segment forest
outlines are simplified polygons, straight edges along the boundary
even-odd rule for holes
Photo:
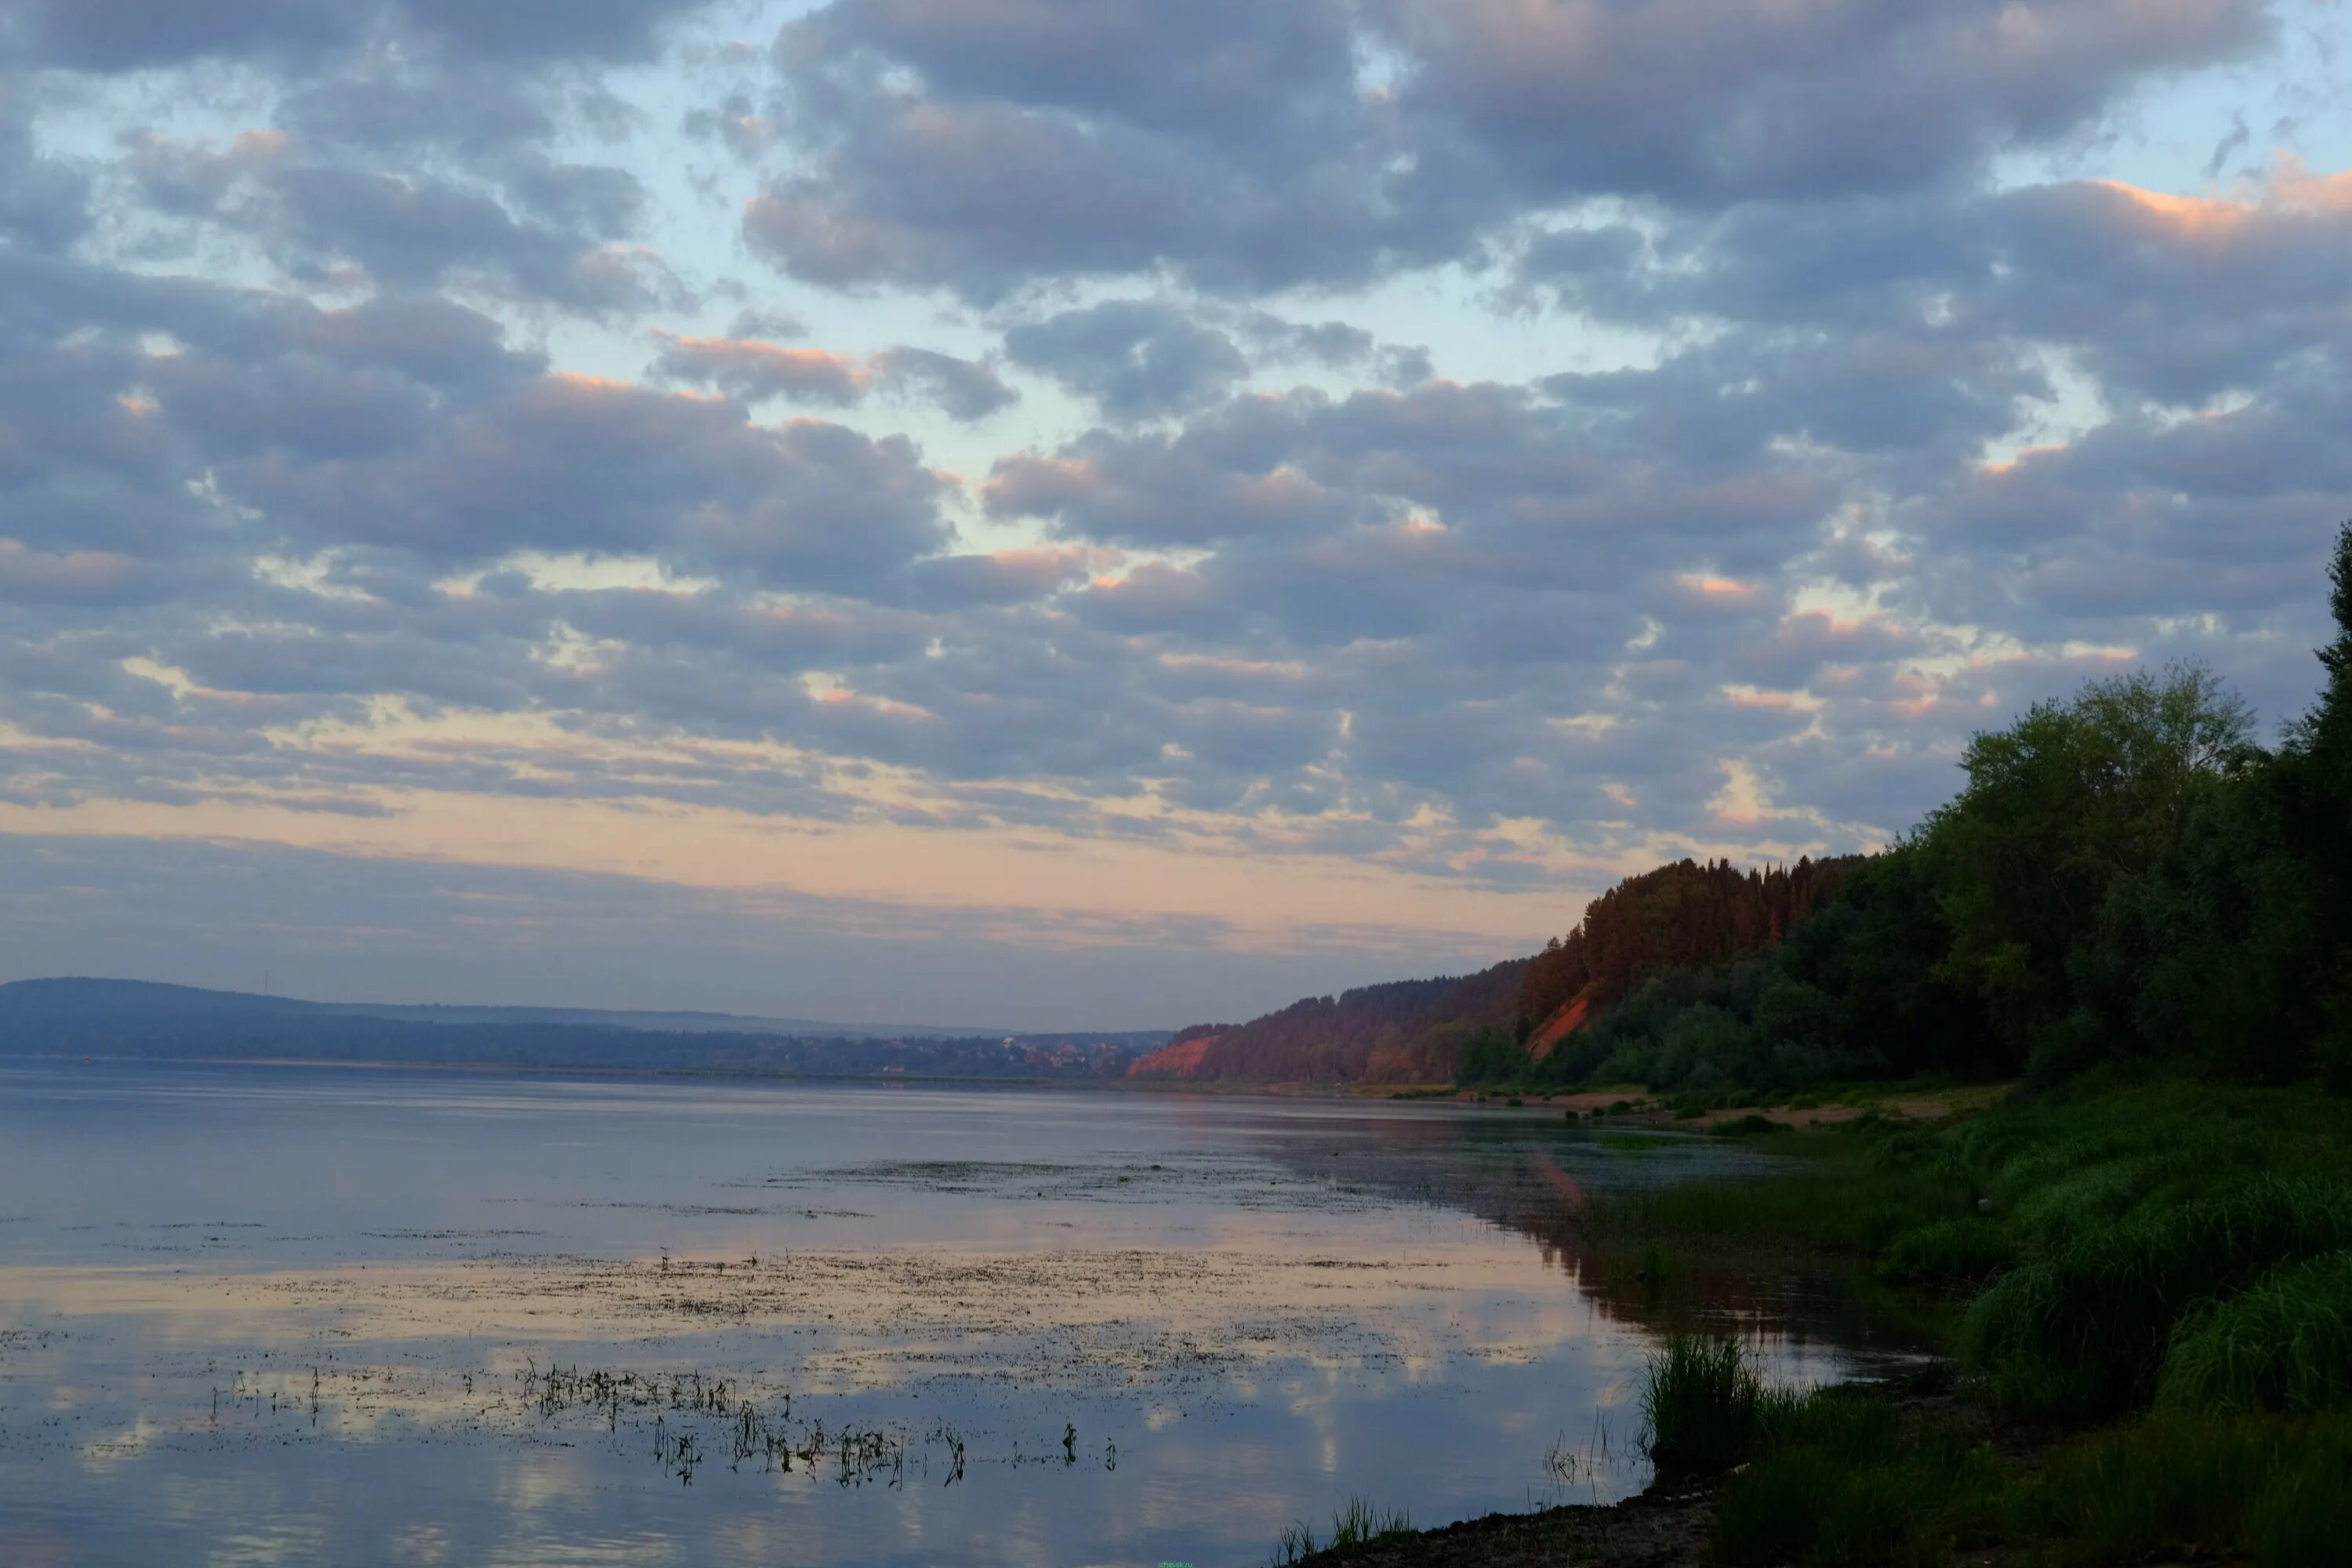
[[[2234,1079],[2276,1082],[2318,1078],[2344,1088],[2352,1057],[2352,523],[2339,532],[2330,573],[2336,637],[2317,653],[2324,682],[2313,707],[2265,748],[2247,706],[2204,668],[2190,665],[2091,681],[2069,700],[2039,702],[2008,728],[1978,735],[1965,751],[1960,792],[1885,852],[1841,863],[1776,900],[1720,867],[1706,871],[1719,893],[1642,917],[1644,931],[1672,930],[1678,952],[1655,935],[1631,965],[1620,960],[1624,900],[1650,879],[1635,879],[1592,905],[1577,932],[1529,965],[1512,1040],[1486,1040],[1463,1064],[1465,1078],[1549,1084],[1635,1081],[1657,1089],[1774,1089],[1839,1079],[1920,1076],[2065,1078],[2099,1064],[2164,1061]],[[1593,1016],[1554,1044],[1541,1026],[1581,1000]],[[1759,903],[1773,924],[1756,939]]]
[[[1228,1079],[1310,1082],[1428,1082],[1453,1077],[1472,1047],[1494,1037],[1510,1038],[1528,961],[1510,961],[1468,976],[1402,981],[1359,988],[1333,996],[1309,997],[1241,1026],[1213,1025],[1190,1026],[1129,1070],[1135,1077]]]
[[[1686,860],[1631,878],[1591,903],[1578,926],[1531,958],[1460,980],[1408,982],[1305,1001],[1240,1027],[1216,1030],[1189,1070],[1203,1077],[1459,1083],[1541,1089],[1614,1083],[1694,1093],[1788,1089],[1835,1081],[1932,1077],[2057,1080],[2102,1064],[2160,1063],[2244,1081],[2352,1083],[2352,522],[2339,531],[2329,572],[2335,637],[2317,652],[2322,684],[2312,707],[2265,746],[2248,706],[2200,665],[2098,679],[1969,742],[1958,793],[1880,853],[1757,870]]]

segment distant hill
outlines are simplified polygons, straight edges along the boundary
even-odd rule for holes
[[[1134,1065],[1129,1075],[1140,1078],[1252,1079],[1293,1082],[1423,1082],[1450,1078],[1461,1052],[1478,1029],[1507,1029],[1516,1015],[1524,960],[1507,962],[1473,975],[1394,982],[1355,989],[1333,997],[1309,997],[1242,1026],[1194,1026]]]
[[[268,994],[223,991],[152,982],[105,978],[59,977],[0,984],[0,1029],[11,1019],[128,1023],[159,1019],[183,1020],[236,1015],[364,1016],[436,1025],[557,1025],[670,1033],[731,1032],[850,1038],[974,1037],[1008,1033],[985,1026],[877,1026],[696,1011],[670,1012],[549,1007],[316,1002]]]
[[[847,1025],[710,1013],[325,1003],[144,982],[77,977],[22,981],[0,986],[0,1055],[98,1055],[177,1058],[234,1057],[853,1074],[894,1071],[959,1076],[1063,1076],[1117,1071],[1168,1037],[1164,1031],[1010,1035],[995,1030]]]
[[[1129,1069],[1133,1077],[1299,1082],[1435,1082],[1454,1080],[1466,1054],[1500,1041],[1524,1047],[1539,1060],[1562,1040],[1602,1016],[1650,972],[1722,962],[1775,945],[1834,894],[1846,861],[1801,859],[1794,866],[1742,871],[1726,861],[1703,864],[1685,859],[1630,878],[1589,904],[1578,927],[1529,959],[1508,961],[1471,975],[1395,982],[1301,1001],[1243,1025],[1200,1025],[1186,1028]]]

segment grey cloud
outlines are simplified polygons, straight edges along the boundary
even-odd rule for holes
[[[2267,38],[2273,23],[2263,0],[1958,0],[1892,9],[1861,5],[1784,5],[1752,0],[1727,5],[1664,0],[1530,8],[1513,0],[1381,0],[1375,9],[1414,62],[1402,92],[1407,110],[1462,137],[1532,199],[1613,193],[1703,204],[1933,186],[2008,144],[2048,139],[2076,126],[2140,77],[2242,55]]]
[[[1460,252],[1457,237],[1383,218],[1377,173],[1333,168],[1301,190],[1282,189],[1207,154],[1121,126],[1100,127],[998,103],[931,104],[875,98],[858,103],[813,172],[778,179],[745,208],[744,237],[752,249],[790,276],[846,290],[890,285],[947,287],[974,300],[995,301],[1040,276],[1140,273],[1166,262],[1210,289],[1373,277],[1391,255],[1433,261]]]
[[[1236,308],[1216,300],[1111,300],[1016,324],[1005,333],[1006,352],[1013,363],[1048,376],[1067,390],[1090,400],[1106,418],[1120,422],[1164,417],[1192,411],[1217,401],[1257,368],[1307,363],[1340,371],[1375,361],[1377,346],[1371,332],[1341,321],[1296,322],[1264,310]],[[1428,379],[1426,353],[1407,350],[1378,357],[1384,373],[1401,373],[1412,383]]]
[[[117,552],[80,550],[51,553],[32,550],[14,540],[0,540],[0,600],[36,604],[119,605],[152,600],[164,596],[156,574],[145,563]]]
[[[1688,0],[1531,8],[1512,0],[1379,0],[1354,12],[1339,5],[1187,6],[1013,0],[946,9],[901,0],[839,0],[783,31],[782,126],[803,157],[746,211],[746,239],[785,272],[832,287],[937,286],[991,301],[1042,279],[1171,271],[1210,291],[1358,283],[1395,268],[1470,258],[1527,211],[1604,194],[1721,211],[1758,198],[1948,192],[2004,149],[2072,134],[2137,81],[2245,54],[2272,36],[2263,0],[1963,0],[1896,11],[1856,5],[1695,5]],[[1360,60],[1378,54],[1396,64],[1392,91],[1360,79]]]
[[[257,237],[290,272],[321,279],[341,261],[355,262],[384,288],[422,290],[464,276],[491,277],[529,296],[593,312],[639,308],[680,291],[676,279],[650,252],[613,247],[635,223],[644,195],[634,176],[617,169],[555,163],[538,158],[509,159],[498,172],[507,201],[485,188],[447,179],[302,161],[281,132],[248,132],[222,149],[174,143],[150,136],[132,138],[128,165],[151,200],[167,212],[210,218]]]
[[[374,542],[452,560],[484,560],[518,548],[674,551],[684,561],[741,568],[770,583],[816,587],[860,581],[930,551],[946,537],[936,510],[940,485],[903,437],[878,440],[814,420],[771,429],[748,426],[739,406],[567,378],[529,383],[404,450],[366,459],[320,459],[274,454],[223,468],[221,482],[240,499],[315,540]]]
[[[635,175],[615,167],[557,163],[542,158],[519,160],[506,171],[505,190],[526,212],[560,231],[614,240],[635,231],[646,204],[646,193]]]
[[[1407,151],[1356,91],[1356,37],[1338,0],[1270,7],[1237,0],[1173,9],[1132,0],[1076,7],[1062,0],[1000,0],[961,8],[843,0],[785,29],[777,54],[789,85],[784,129],[805,153],[798,172],[776,182],[746,211],[745,234],[753,247],[790,274],[833,286],[943,285],[978,300],[1000,298],[1040,275],[1138,273],[1165,263],[1209,289],[1370,277],[1393,257],[1423,261],[1461,254],[1461,227],[1400,210],[1388,160]]]
[[[904,573],[905,591],[915,603],[948,610],[986,604],[1019,604],[1036,600],[1089,575],[1090,552],[1076,549],[1042,549],[984,554],[947,555],[916,563]]]
[[[1074,393],[1093,400],[1108,417],[1122,421],[1179,414],[1212,402],[1248,374],[1248,363],[1227,333],[1202,324],[1180,307],[1146,300],[1113,300],[1013,327],[1005,336],[1006,352],[1014,363],[1045,374]]]
[[[1374,353],[1375,341],[1370,332],[1335,320],[1306,324],[1291,322],[1264,312],[1251,312],[1242,330],[1266,358],[1277,361],[1309,361],[1334,369],[1344,369],[1363,363]]]
[[[1657,326],[1689,318],[1854,334],[1975,342],[1980,355],[2000,347],[2063,346],[2118,391],[2167,402],[2193,403],[2256,381],[2352,328],[2352,276],[2336,261],[2352,243],[2352,210],[2325,195],[2304,196],[2289,166],[2254,200],[2175,201],[2099,182],[2077,182],[1942,200],[1916,197],[1810,205],[1758,205],[1718,218],[1672,224],[1654,236],[1626,228],[1556,233],[1538,240],[1521,260],[1521,279],[1603,318]]]
[[[611,60],[642,57],[652,50],[666,23],[710,5],[710,0],[503,0],[488,5],[477,0],[398,0],[402,9],[417,25],[444,38],[455,47],[490,59],[593,58]]]
[[[121,71],[213,57],[268,59],[308,57],[344,49],[366,40],[372,29],[403,21],[445,46],[484,58],[530,62],[560,58],[622,59],[641,57],[652,49],[666,22],[709,4],[710,0],[506,0],[492,5],[464,0],[108,0],[102,6],[79,0],[23,0],[0,20],[0,57],[89,71]]]
[[[394,288],[434,284],[462,269],[480,268],[505,274],[524,291],[590,310],[632,309],[649,303],[676,284],[637,253],[609,250],[586,235],[519,219],[489,195],[440,182],[361,171],[299,165],[286,170],[275,181],[286,240],[321,261],[347,256]]]
[[[60,161],[37,154],[28,111],[21,89],[0,77],[0,234],[38,249],[56,250],[79,237],[88,225],[88,181],[81,172]]]
[[[449,146],[478,155],[500,156],[512,148],[542,142],[557,131],[546,93],[509,68],[467,60],[420,62],[371,59],[331,75],[292,81],[277,109],[276,121],[303,145],[358,154]]]
[[[733,339],[748,339],[775,342],[805,336],[809,329],[802,319],[787,312],[747,309],[739,312],[725,334]]]
[[[741,159],[753,160],[766,153],[776,138],[776,128],[770,119],[759,113],[748,95],[737,92],[715,108],[689,110],[681,120],[680,128],[685,134],[699,140],[718,140]]]
[[[776,397],[847,406],[864,398],[869,377],[866,369],[849,357],[816,349],[790,349],[764,342],[669,337],[655,363],[655,374],[669,379],[715,386],[733,396],[752,401]]]
[[[195,5],[178,0],[114,0],[103,5],[82,0],[20,0],[0,17],[0,58],[85,70],[111,71],[169,64],[206,56],[300,55],[346,46],[361,37],[373,6],[364,0],[215,0]]]
[[[303,318],[298,330],[302,344],[318,353],[348,363],[387,367],[441,391],[486,392],[540,373],[545,366],[541,355],[510,352],[503,342],[503,329],[491,317],[433,295],[381,296],[344,309],[322,311]]]
[[[932,404],[953,419],[967,422],[982,418],[1018,400],[1018,396],[988,365],[936,352],[903,346],[883,351],[865,360],[814,348],[788,348],[760,340],[684,338],[664,334],[665,345],[653,366],[656,374],[668,380],[717,387],[730,395],[752,402],[773,398],[845,407],[861,403],[877,387],[907,402]]]
[[[953,99],[999,98],[1113,117],[1192,137],[1218,138],[1256,148],[1323,99],[1352,89],[1354,37],[1348,8],[1333,0],[1268,5],[1247,0],[1205,0],[1179,9],[1130,0],[1075,6],[1063,0],[987,0],[947,8],[912,0],[838,0],[787,29],[778,47],[787,61],[804,70],[836,63],[886,60],[917,69],[941,95]]]
[[[909,401],[930,403],[955,420],[969,422],[984,418],[1019,401],[1019,393],[1006,384],[992,366],[926,349],[901,347],[882,352],[871,362],[877,383]]]
[[[1978,180],[1987,149],[2077,130],[2133,75],[2236,48],[2250,10],[2219,0],[2165,0],[2126,37],[2113,0],[2025,5],[2012,57],[1969,52],[1987,7],[1731,6],[1712,29],[1666,0],[1587,8],[1601,88],[1527,95],[1486,4],[1268,6],[874,2],[833,5],[783,37],[781,97],[720,107],[767,121],[791,154],[747,213],[747,232],[787,272],[851,289],[941,288],[1010,328],[1004,358],[1099,404],[1106,426],[1002,453],[958,436],[991,518],[1045,542],[984,553],[947,525],[956,489],[912,445],[811,418],[754,423],[746,405],[774,395],[886,427],[897,399],[978,421],[1013,403],[999,363],[903,345],[856,358],[775,347],[805,329],[752,310],[720,340],[666,339],[656,373],[723,397],[564,377],[484,310],[626,312],[675,289],[615,250],[665,186],[566,160],[615,112],[593,74],[541,66],[658,48],[675,5],[579,8],[570,44],[543,10],[384,24],[403,57],[311,55],[272,133],[215,148],[135,142],[118,167],[35,159],[41,138],[1,133],[0,516],[0,720],[65,745],[16,748],[0,774],[8,799],[193,801],[221,791],[357,812],[392,790],[667,801],[845,821],[867,811],[842,780],[901,768],[923,783],[903,820],[1130,837],[1186,831],[1100,804],[1140,790],[1232,817],[1227,843],[1364,855],[1502,887],[1527,860],[1478,837],[1500,817],[1540,821],[1596,864],[1654,846],[1844,842],[1916,816],[1968,731],[2102,665],[2068,645],[2213,654],[2275,714],[2308,691],[2312,561],[2351,500],[2345,209],[2285,170],[2252,203],[2198,206],[2086,183],[1995,191]],[[1228,295],[1349,283],[1511,242],[1538,213],[1516,303],[1554,302],[1657,342],[1637,368],[1457,386],[1329,305]],[[421,713],[533,714],[598,747],[549,752],[517,740],[379,756],[282,744],[286,726],[367,715],[388,694]],[[691,590],[566,589],[513,553],[650,557]],[[1615,141],[1570,137],[1653,51],[1676,114],[1633,113]],[[137,271],[81,223],[85,175],[144,200]],[[230,5],[154,46],[281,64]],[[1798,816],[1726,825],[1708,805],[1735,758]],[[243,279],[284,266],[290,289],[159,275],[230,248]],[[1282,367],[1375,388],[1235,395]],[[1993,466],[2049,414],[2098,426]],[[1832,146],[1841,115],[1876,106],[1885,146]],[[750,770],[731,746],[768,739],[803,750],[806,764]],[[1088,279],[1124,274],[1132,298],[1076,310]],[[189,674],[194,689],[131,674],[142,658]],[[1634,198],[1563,215],[1559,205],[1603,188]]]

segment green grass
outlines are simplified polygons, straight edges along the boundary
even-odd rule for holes
[[[2305,1090],[2105,1083],[2033,1101],[2008,1101],[1946,1128],[1910,1126],[1866,1114],[1837,1130],[1775,1137],[1767,1146],[1795,1156],[1783,1174],[1763,1181],[1707,1181],[1595,1200],[1587,1219],[1603,1268],[1645,1279],[1711,1261],[1810,1255],[1839,1258],[1948,1336],[1976,1408],[2017,1406],[2077,1425],[2035,1460],[2003,1459],[1958,1413],[1900,1409],[1872,1390],[1833,1389],[1798,1398],[1766,1389],[1730,1342],[1670,1338],[1652,1365],[1644,1396],[1660,1461],[1725,1468],[1713,1553],[1721,1563],[1940,1564],[1974,1547],[2022,1549],[2034,1563],[2092,1563],[2199,1554],[2272,1565],[2342,1559],[2352,1522],[2352,1105]]]
[[[1717,1500],[1712,1552],[1719,1564],[1797,1563],[1832,1568],[1947,1564],[1955,1552],[2002,1545],[2032,1549],[2042,1563],[2088,1565],[2193,1554],[2278,1566],[2340,1561],[2352,1531],[2352,1418],[2191,1418],[2166,1412],[2063,1442],[2034,1464],[2008,1460],[1949,1416],[1906,1416],[1870,1389],[1834,1388],[1798,1400],[1773,1421],[1758,1458],[1725,1482]]]
[[[1641,1399],[1650,1455],[1660,1467],[1680,1468],[1723,1468],[1744,1462],[1756,1451],[1775,1412],[1789,1403],[1789,1396],[1764,1385],[1738,1340],[1721,1334],[1674,1334],[1648,1362]]]
[[[2345,1542],[2352,1538],[2352,1424],[2340,1416],[2314,1421],[2247,1418],[2210,1419],[2163,1414],[2072,1442],[2049,1456],[2040,1474],[2016,1481],[2008,1530],[2018,1538],[2057,1542],[2061,1560],[2089,1563],[2138,1560],[2153,1553],[2197,1548],[2207,1553],[2250,1557],[2260,1565],[2291,1565],[2341,1561]]]
[[[1360,1496],[1350,1495],[1334,1513],[1330,1536],[1319,1540],[1304,1521],[1295,1521],[1280,1533],[1272,1560],[1276,1568],[1286,1568],[1303,1562],[1320,1552],[1334,1552],[1410,1536],[1414,1532],[1409,1515],[1403,1510],[1385,1510]]]
[[[2263,1411],[2319,1412],[2352,1405],[2352,1252],[2339,1251],[2275,1269],[2249,1289],[2225,1301],[2213,1302],[2185,1316],[2175,1330],[2157,1390],[2158,1409],[2234,1415]]]
[[[1328,1545],[1335,1550],[1411,1535],[1413,1530],[1408,1514],[1402,1510],[1384,1510],[1360,1496],[1350,1496],[1334,1515],[1332,1535]]]
[[[2111,1414],[2144,1401],[2153,1393],[2175,1325],[2202,1303],[2232,1296],[2274,1267],[2352,1244],[2352,1193],[2336,1184],[2267,1176],[2252,1177],[2232,1189],[2074,1236],[2063,1245],[2005,1275],[1971,1306],[1962,1339],[1971,1362],[1985,1370],[1999,1397],[2021,1406],[2064,1415]]]
[[[1718,1500],[1713,1554],[1721,1564],[1801,1563],[1845,1565],[1943,1565],[1957,1542],[1987,1540],[2004,1506],[2005,1480],[1989,1448],[1949,1422],[1905,1426],[1896,1411],[1873,1389],[1842,1386],[1782,1405],[1769,1423],[1760,1457],[1727,1481]]]

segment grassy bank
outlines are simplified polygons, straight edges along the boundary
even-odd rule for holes
[[[1691,1535],[1690,1559],[1731,1563],[1948,1563],[1956,1552],[1990,1551],[2006,1561],[2092,1563],[2200,1553],[2266,1564],[2331,1561],[2352,1538],[2352,1104],[2312,1091],[2107,1079],[1928,1127],[1868,1115],[1825,1131],[1754,1131],[1760,1144],[1793,1156],[1786,1173],[1767,1180],[1695,1183],[1596,1200],[1587,1215],[1601,1287],[1622,1296],[1633,1282],[1670,1341],[1652,1366],[1644,1403],[1655,1458],[1668,1477],[1711,1478],[1711,1523]],[[1760,1383],[1738,1342],[1706,1331],[1711,1276],[1803,1259],[1837,1267],[1949,1352],[1939,1386],[1895,1390],[1847,1386],[1799,1396]],[[1381,1562],[1477,1560],[1391,1552]]]

